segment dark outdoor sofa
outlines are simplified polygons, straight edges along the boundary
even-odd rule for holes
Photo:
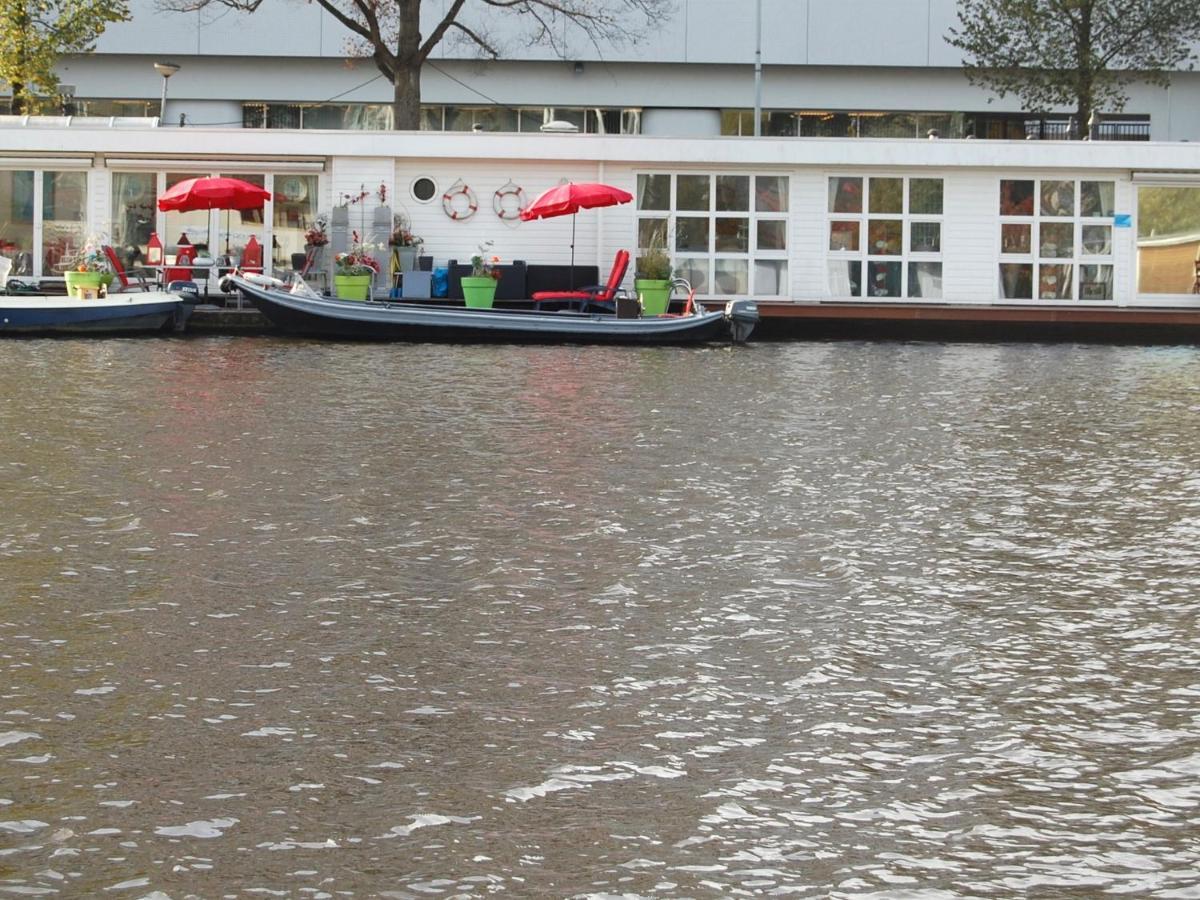
[[[572,278],[571,266],[565,265],[527,265],[523,260],[517,260],[512,263],[499,266],[501,273],[496,295],[497,302],[530,299],[535,292],[562,290],[599,284],[599,268],[594,265],[575,265]],[[448,297],[453,300],[462,300],[461,278],[470,274],[471,268],[469,264],[461,264],[451,259],[448,264]]]

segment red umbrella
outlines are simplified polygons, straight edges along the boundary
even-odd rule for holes
[[[632,194],[619,188],[601,183],[573,183],[569,182],[549,189],[536,198],[519,216],[526,221],[572,214],[571,261],[571,285],[573,289],[573,273],[575,242],[575,214],[581,209],[613,206],[629,202],[633,199]]]
[[[160,211],[187,211],[205,209],[224,209],[245,210],[262,208],[265,202],[271,198],[271,194],[263,188],[241,180],[227,177],[201,177],[182,181],[170,188],[158,198],[157,204]]]
[[[240,210],[261,209],[266,201],[271,199],[271,194],[263,188],[239,179],[224,177],[200,177],[182,181],[165,191],[158,199],[157,204],[160,211],[187,211],[207,209]],[[229,225],[227,216],[227,254],[229,250]]]

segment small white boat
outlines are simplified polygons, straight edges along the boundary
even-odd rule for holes
[[[64,295],[0,295],[0,335],[147,332],[166,330],[182,331],[193,307],[178,294],[155,291],[151,292],[119,293],[96,299],[81,299]]]

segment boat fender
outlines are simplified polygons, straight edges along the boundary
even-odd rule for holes
[[[284,282],[277,278],[263,274],[255,273],[244,273],[241,277],[246,281],[257,286],[278,289],[284,287]]]
[[[478,204],[476,196],[469,186],[459,181],[447,191],[443,195],[442,201],[443,209],[447,216],[453,220],[464,220],[474,215],[478,209]],[[455,198],[461,195],[468,201],[465,210],[461,212],[454,206]]]
[[[494,211],[498,218],[505,220],[512,220],[519,219],[521,213],[527,206],[526,197],[522,188],[511,180],[494,192],[493,203]],[[516,201],[515,209],[511,203],[505,203],[507,197],[514,197]]]

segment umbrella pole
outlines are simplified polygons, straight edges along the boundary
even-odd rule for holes
[[[575,290],[574,279],[574,262],[575,248],[576,226],[576,221],[577,213],[572,213],[572,235],[570,249],[571,247],[571,257],[569,273],[569,290]]]

